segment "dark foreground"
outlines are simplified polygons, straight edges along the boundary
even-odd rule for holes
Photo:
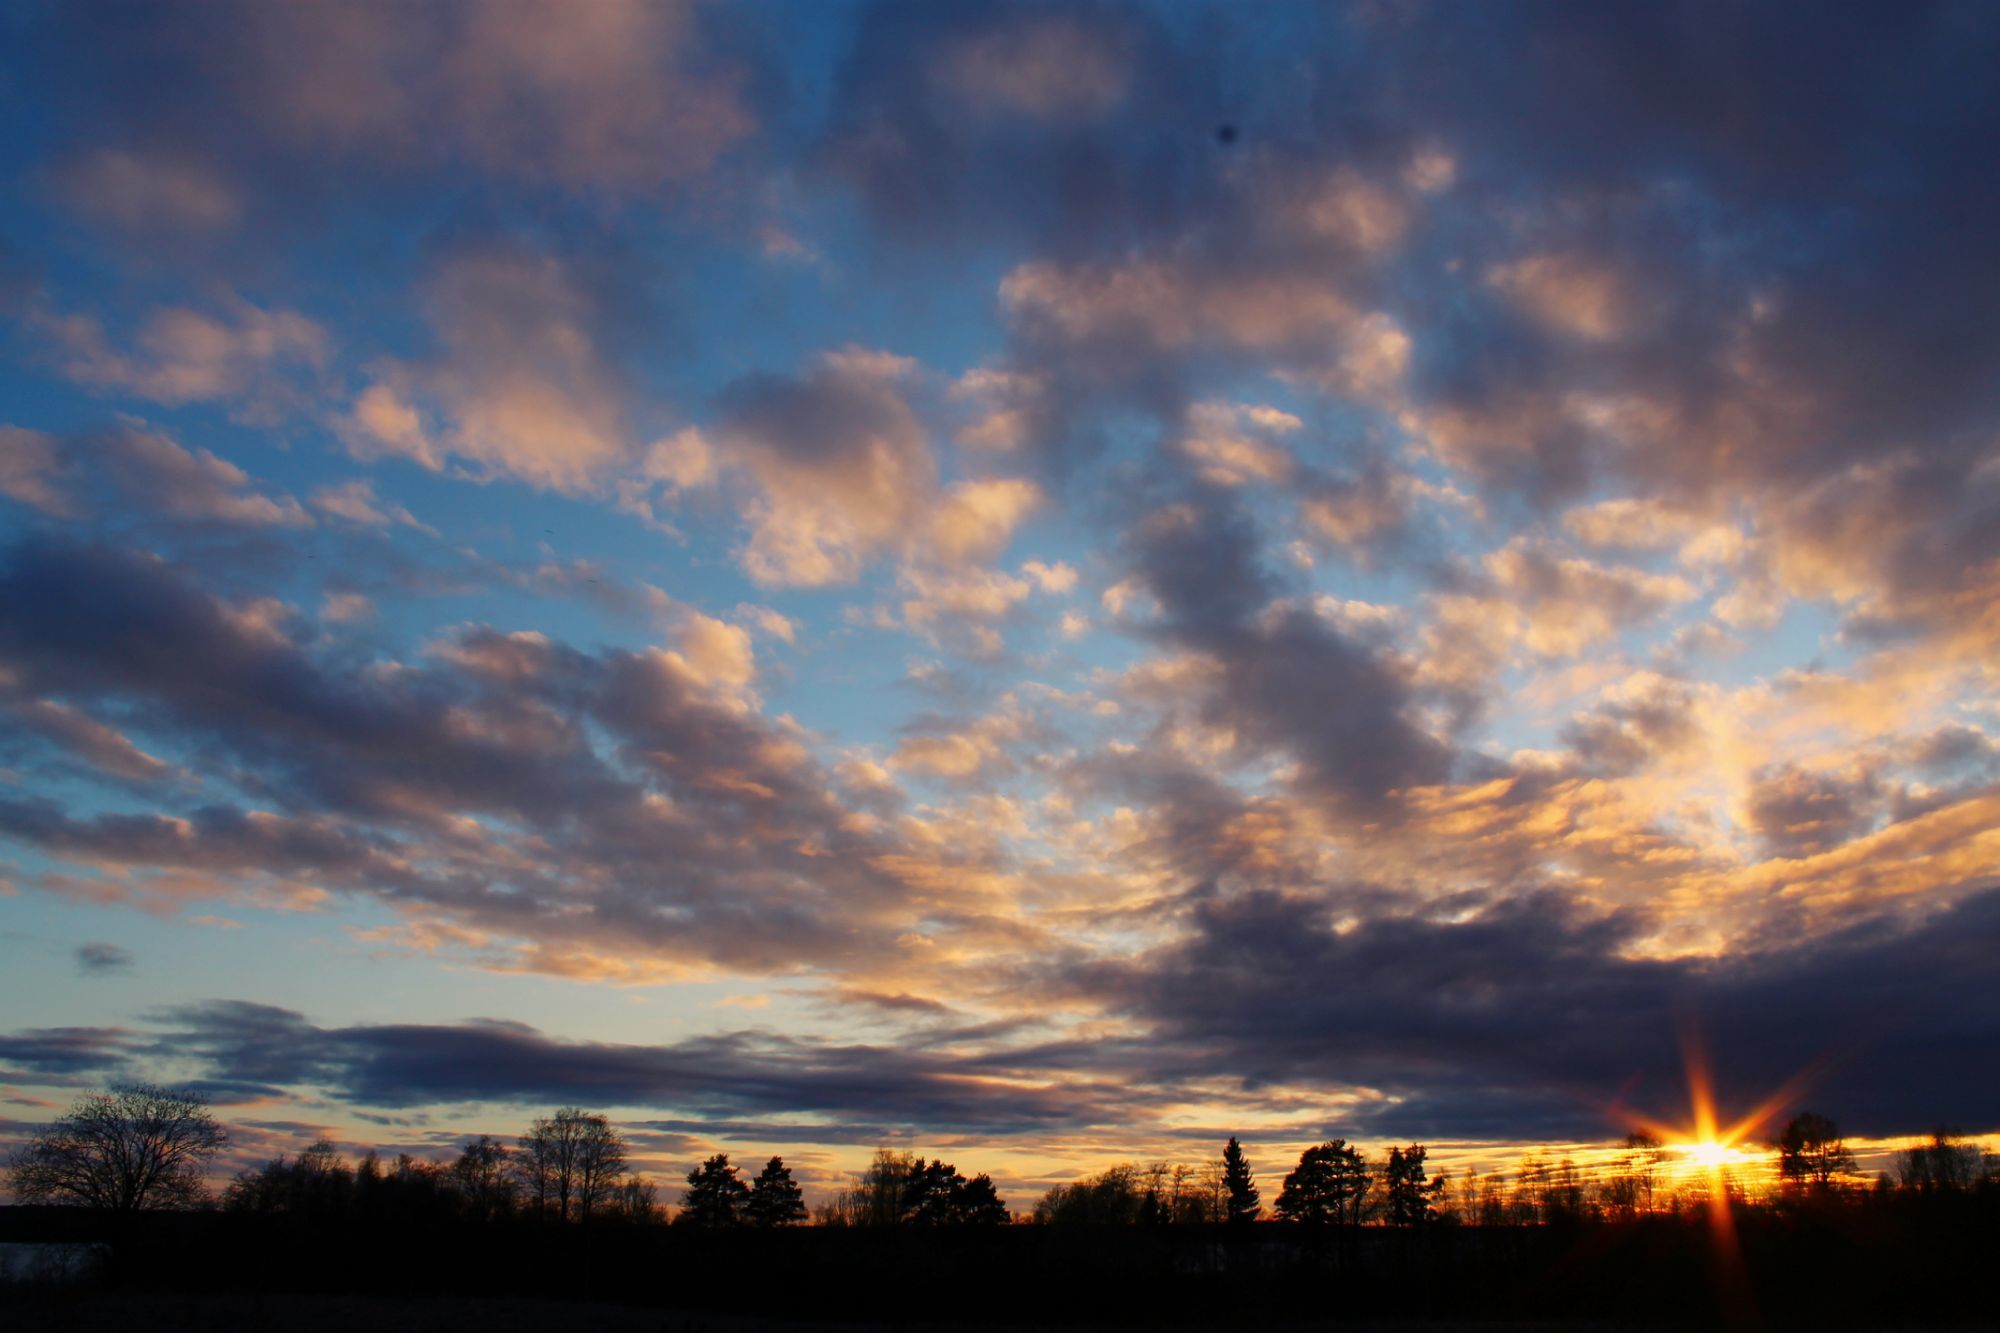
[[[382,1333],[540,1333],[554,1329],[592,1330],[596,1333],[857,1333],[882,1326],[882,1321],[789,1320],[629,1306],[460,1298],[377,1298],[257,1294],[203,1295],[98,1292],[43,1296],[0,1306],[9,1316],[8,1328],[28,1333],[122,1333],[134,1329],[220,1333],[248,1330],[294,1330],[298,1333],[351,1333],[355,1330],[378,1330]],[[1337,1324],[1345,1333],[1453,1333],[1458,1329],[1482,1333],[1618,1333],[1637,1326],[1573,1322],[1366,1322]],[[895,1324],[900,1333],[1023,1333],[1046,1323],[920,1322]],[[1131,1324],[1067,1325],[1075,1333],[1123,1333]],[[1324,1322],[1255,1323],[1285,1333],[1327,1327]],[[1176,1326],[1190,1330],[1242,1328],[1246,1321]]]
[[[1153,1326],[1387,1329],[2000,1328],[2000,1295],[1988,1273],[2000,1241],[1993,1199],[1983,1196],[1745,1212],[1726,1246],[1701,1218],[1659,1217],[1538,1226],[1394,1228],[1016,1226],[962,1231],[858,1228],[712,1232],[653,1225],[427,1224],[205,1213],[150,1215],[122,1222],[71,1209],[0,1209],[0,1241],[101,1242],[112,1257],[84,1286],[0,1289],[0,1330],[115,1329],[646,1330],[651,1333],[864,1328],[1006,1330],[1062,1324],[1074,1329]]]

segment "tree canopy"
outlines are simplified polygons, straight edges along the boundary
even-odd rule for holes
[[[1370,1177],[1361,1151],[1341,1138],[1305,1149],[1296,1168],[1286,1175],[1276,1206],[1278,1213],[1288,1220],[1311,1224],[1359,1223]]]
[[[767,1228],[778,1227],[805,1220],[808,1215],[801,1190],[781,1156],[772,1156],[750,1186],[745,1202],[746,1215],[754,1225]]]
[[[226,1131],[215,1120],[204,1097],[145,1083],[132,1083],[81,1098],[63,1116],[34,1135],[12,1158],[9,1171],[14,1198],[23,1203],[68,1203],[122,1212],[192,1206],[203,1196],[202,1168],[227,1143]]]
[[[1854,1157],[1831,1118],[1806,1110],[1792,1118],[1783,1129],[1778,1139],[1780,1179],[1789,1184],[1825,1189],[1854,1171]]]
[[[1443,1175],[1426,1178],[1427,1148],[1413,1143],[1407,1147],[1390,1149],[1384,1173],[1385,1203],[1388,1222],[1398,1226],[1421,1226],[1435,1222],[1438,1217],[1436,1204],[1444,1192],[1446,1181]]]
[[[688,1189],[683,1195],[681,1220],[688,1225],[713,1229],[737,1226],[745,1219],[745,1213],[753,1191],[741,1180],[738,1170],[730,1164],[728,1155],[719,1153],[708,1158],[687,1175]]]

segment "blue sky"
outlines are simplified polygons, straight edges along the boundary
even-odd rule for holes
[[[1870,1136],[2000,1120],[2000,1011],[1967,942],[1996,931],[2000,485],[1991,14],[1980,6],[1762,7],[543,4],[12,6],[0,65],[0,961],[0,1095],[16,1129],[112,1077],[188,1079],[239,1125],[246,1158],[313,1134],[429,1151],[568,1101],[613,1110],[661,1171],[714,1147],[793,1147],[817,1189],[885,1141],[958,1154],[1027,1185],[1123,1157],[1201,1157],[1231,1132],[1283,1153],[1321,1137],[1432,1139],[1463,1155],[1618,1136],[1620,1103],[1656,1115],[1681,1100],[1680,1029],[1707,1031],[1724,1095],[1753,1103],[1837,1037],[1841,1055],[1799,1096]]]

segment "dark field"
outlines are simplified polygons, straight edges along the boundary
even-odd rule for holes
[[[265,1294],[153,1295],[135,1293],[95,1292],[60,1296],[47,1295],[0,1304],[10,1329],[46,1333],[100,1333],[136,1329],[180,1331],[296,1330],[300,1333],[347,1333],[351,1330],[380,1330],[384,1333],[534,1333],[554,1329],[600,1330],[604,1333],[783,1333],[788,1330],[839,1333],[883,1327],[881,1320],[843,1321],[765,1318],[615,1305],[458,1298],[371,1298]],[[1362,1321],[1332,1325],[1356,1333],[1446,1333],[1476,1329],[1483,1333],[1611,1333],[1641,1326],[1590,1322]],[[896,1322],[901,1333],[954,1333],[958,1330],[1007,1333],[1047,1326],[1044,1322]],[[1303,1331],[1330,1326],[1324,1321],[1237,1321],[1179,1324],[1189,1330],[1258,1327]],[[1130,1329],[1131,1323],[1067,1325],[1076,1333]]]
[[[2000,1236],[1991,1196],[1847,1202],[1832,1207],[1741,1211],[1735,1247],[1719,1247],[1704,1221],[1669,1216],[1567,1225],[1307,1228],[1293,1225],[1114,1227],[1041,1225],[972,1230],[825,1228],[710,1232],[684,1226],[532,1223],[373,1225],[211,1213],[151,1214],[121,1222],[72,1209],[0,1209],[0,1241],[94,1241],[112,1246],[111,1263],[88,1287],[0,1290],[0,1329],[604,1329],[608,1330],[943,1329],[1238,1327],[1397,1329],[1857,1328],[2000,1328],[1989,1262]]]

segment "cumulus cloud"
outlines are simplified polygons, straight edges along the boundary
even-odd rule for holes
[[[251,3],[220,5],[168,42],[161,19],[98,3],[66,10],[59,27],[93,57],[91,74],[115,85],[144,60],[168,67],[156,80],[181,92],[171,103],[112,101],[106,129],[119,141],[81,156],[67,171],[66,187],[75,202],[102,217],[218,226],[236,220],[238,180],[282,174],[281,161],[312,156],[360,176],[392,179],[459,165],[524,185],[624,193],[650,192],[703,173],[758,127],[745,63],[713,41],[710,19],[696,4],[611,1],[574,13],[531,0],[447,4],[414,16],[401,6],[373,1],[332,10],[277,8]]]
[[[38,310],[32,321],[49,343],[51,356],[65,375],[94,389],[129,395],[170,406],[219,399],[236,405],[246,416],[266,420],[300,404],[305,395],[305,382],[327,367],[332,351],[330,336],[318,323],[294,311],[265,309],[239,300],[214,313],[182,306],[157,309],[142,322],[129,350],[116,346],[94,315]]]
[[[913,561],[951,567],[981,564],[998,556],[1043,497],[1034,482],[1019,478],[969,479],[942,486],[929,432],[905,394],[916,363],[888,353],[850,348],[823,354],[803,377],[760,376],[737,382],[723,395],[718,452],[705,444],[690,456],[691,441],[675,447],[674,458],[700,458],[699,480],[712,476],[710,458],[745,477],[752,492],[744,513],[750,532],[739,556],[747,572],[760,583],[809,586],[852,582],[870,557],[894,553]]]
[[[69,513],[69,503],[54,479],[64,466],[58,441],[44,433],[13,426],[0,427],[0,493],[45,513],[60,515]]]
[[[339,424],[351,450],[364,459],[397,454],[435,471],[453,457],[470,463],[481,475],[510,477],[556,491],[589,492],[632,455],[623,380],[603,346],[604,294],[592,290],[574,264],[555,256],[499,247],[466,250],[443,261],[425,292],[425,307],[442,349],[434,362],[383,364]]]
[[[290,634],[281,608],[218,601],[172,566],[116,551],[43,542],[13,548],[0,583],[17,614],[0,633],[0,660],[23,695],[70,709],[107,701],[254,768],[272,809],[216,804],[183,814],[75,816],[49,801],[7,801],[0,814],[7,836],[67,857],[131,868],[130,894],[144,898],[153,871],[193,872],[202,878],[155,886],[167,895],[290,892],[300,883],[380,895],[414,918],[466,922],[494,939],[492,964],[591,973],[637,945],[665,958],[753,967],[815,957],[836,937],[888,957],[909,890],[899,873],[879,868],[891,846],[837,803],[797,728],[756,711],[754,655],[746,631],[693,610],[681,614],[673,648],[584,654],[542,636],[468,628],[439,645],[432,665],[356,674],[331,670]],[[555,877],[532,849],[569,848],[570,869]]]
[[[1996,271],[1994,24],[1958,8],[1741,13],[1720,43],[1702,8],[1509,9],[1471,26],[1444,10],[1300,7],[1262,28],[1123,7],[868,5],[807,46],[711,5],[214,6],[190,18],[66,4],[20,24],[42,184],[0,254],[0,302],[29,335],[0,486],[22,528],[0,562],[0,835],[29,859],[0,889],[182,913],[220,901],[299,911],[364,900],[367,948],[628,986],[782,973],[832,1031],[903,1026],[899,1044],[740,1033],[644,1047],[566,1040],[501,1022],[347,1027],[248,1004],[184,1009],[130,1029],[36,1029],[0,1039],[0,1066],[47,1084],[187,1059],[236,1096],[318,1096],[394,1109],[434,1098],[626,1097],[745,1125],[803,1106],[830,1142],[862,1125],[1082,1135],[1186,1103],[1354,1117],[1334,1132],[1465,1136],[1600,1132],[1607,1095],[1679,1098],[1673,1014],[1699,1010],[1727,1081],[1750,1090],[1830,1028],[1883,1040],[1825,1088],[1852,1124],[1992,1118],[1992,1089],[1936,1070],[1991,1067],[1994,1015],[1975,963],[1993,931],[2000,580]],[[165,423],[74,427],[93,402],[140,400]],[[479,549],[444,551],[406,504]]]

